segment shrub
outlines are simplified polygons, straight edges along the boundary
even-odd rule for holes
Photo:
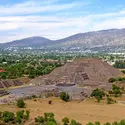
[[[26,110],[26,115],[24,115],[25,119],[27,119],[28,120],[30,115],[30,111]]]
[[[114,101],[111,97],[107,97],[107,104],[113,104],[117,101]]]
[[[16,117],[18,117],[22,119],[24,115],[24,110],[20,111],[17,111],[16,113]]]
[[[22,123],[22,119],[20,117],[16,117],[16,121],[19,125],[20,124]]]
[[[29,115],[30,113],[27,109],[25,113],[24,110],[21,110],[21,111],[16,112],[16,122],[20,124],[22,123],[22,119],[24,119],[28,120],[29,119]]]
[[[113,122],[112,125],[118,125],[118,122]]]
[[[90,122],[85,125],[95,125],[91,122]]]
[[[119,123],[119,125],[125,125],[125,120],[121,120]]]
[[[113,83],[117,81],[117,79],[115,78],[110,78],[108,81],[111,83]]]
[[[95,121],[95,125],[101,125],[100,122],[97,121],[96,123]]]
[[[113,85],[112,86],[112,92],[115,96],[116,97],[120,96],[122,93],[121,88],[115,85],[115,84]]]
[[[55,119],[53,118],[55,117],[50,117],[46,124],[47,125],[57,125],[57,123]]]
[[[125,81],[125,77],[120,77],[119,76],[118,81]]]
[[[67,117],[65,117],[62,119],[63,125],[68,125],[69,123],[69,118]]]
[[[125,70],[120,71],[125,74]]]
[[[68,102],[70,98],[68,94],[69,93],[61,92],[60,95],[60,97],[63,101]]]
[[[76,120],[71,120],[71,121],[70,125],[83,125],[81,123],[74,121]]]
[[[35,78],[35,74],[29,74],[29,76],[28,77],[32,79],[33,78]]]
[[[52,113],[44,113],[44,116],[39,116],[36,118],[35,119],[35,123],[39,124],[48,125],[57,125],[56,120],[54,118],[54,114]]]
[[[38,123],[44,123],[45,121],[44,117],[42,116],[37,116],[39,117],[35,118],[35,122]]]
[[[104,91],[101,91],[103,90],[96,88],[98,89],[93,90],[92,94],[91,92],[91,97],[95,97],[96,98],[99,103],[101,99],[102,101],[102,99],[105,95]]]
[[[7,74],[6,73],[2,73],[1,76],[2,79],[6,79],[7,78]]]
[[[112,124],[108,122],[103,125],[110,125]]]
[[[25,103],[23,99],[21,99],[21,98],[17,100],[17,107],[22,108],[26,107],[25,106]]]
[[[3,121],[8,122],[13,121],[15,116],[14,113],[6,111],[4,111],[2,115],[2,117]]]
[[[70,125],[76,125],[78,123],[74,120],[71,120],[71,121]]]

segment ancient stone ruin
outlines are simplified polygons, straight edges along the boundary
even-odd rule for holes
[[[14,86],[20,86],[24,84],[18,80],[1,80],[0,83],[0,88],[8,88]]]
[[[99,59],[91,58],[83,58],[85,59],[80,59],[73,61],[75,62],[66,63],[64,66],[57,68],[49,74],[44,76],[39,77],[31,81],[31,83],[35,84],[46,85],[63,84],[77,84],[79,86],[84,87],[86,86],[95,88],[100,86],[104,88],[107,87],[108,84],[109,86],[108,79],[112,77],[117,77],[122,74],[121,72],[108,64]]]
[[[9,94],[10,93],[5,90],[0,90],[0,97],[4,96]]]

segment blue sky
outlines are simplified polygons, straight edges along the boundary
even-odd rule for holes
[[[94,31],[98,30],[116,28],[125,28],[125,0],[0,0],[0,42],[8,42],[17,39],[34,36],[42,36],[51,39],[60,39],[77,33],[81,33],[90,31]]]

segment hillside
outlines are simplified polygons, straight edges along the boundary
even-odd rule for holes
[[[39,46],[45,46],[49,44],[50,42],[51,44],[51,40],[47,39],[48,38],[41,37],[37,36],[39,37],[35,36],[37,37],[30,37],[23,39],[17,40],[3,44],[2,45],[6,47],[27,47],[31,46],[29,47],[36,46],[36,47]]]
[[[83,33],[76,34],[66,38],[58,40],[51,40],[41,37],[31,37],[19,40],[17,40],[7,43],[2,44],[2,46],[7,47],[26,47],[30,46],[31,47],[44,47],[55,50],[75,51],[88,51],[86,50],[94,51],[111,52],[124,52],[125,50],[125,29],[110,29],[108,30],[95,31],[91,32]]]
[[[105,46],[117,46],[125,44],[125,29],[117,30],[119,29],[111,29],[109,30],[93,31],[94,32],[81,33],[68,37],[64,39],[58,40],[58,43],[62,45],[77,46],[84,46],[86,48],[91,48]]]

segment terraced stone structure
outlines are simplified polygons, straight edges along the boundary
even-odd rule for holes
[[[0,90],[0,97],[4,96],[9,94],[10,93],[5,90]]]
[[[49,85],[58,84],[76,84],[79,86],[85,87],[85,86],[94,88],[98,87],[107,88],[108,90],[108,86],[110,89],[111,85],[108,83],[108,79],[112,77],[117,77],[122,74],[121,72],[108,64],[99,59],[91,58],[86,58],[84,59],[80,59],[73,61],[75,62],[66,63],[64,66],[57,68],[49,74],[44,76],[39,77],[31,81],[31,83],[36,84],[36,83],[39,84]]]
[[[18,80],[1,80],[0,83],[0,88],[8,88],[14,86],[20,86],[24,84]]]

